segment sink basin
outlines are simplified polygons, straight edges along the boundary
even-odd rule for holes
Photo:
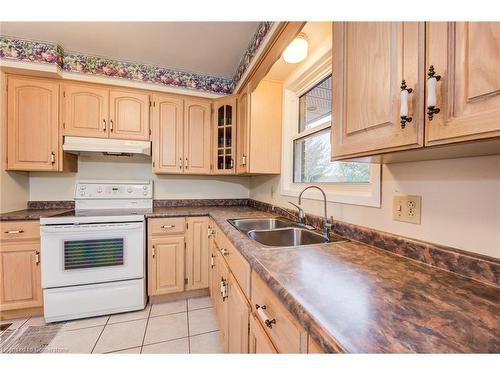
[[[300,228],[282,228],[284,229],[264,230],[252,230],[248,232],[248,236],[258,242],[266,246],[277,247],[282,247],[306,245],[316,244],[330,242],[327,238],[319,234],[309,230]]]
[[[299,227],[298,224],[290,220],[283,218],[250,218],[246,219],[229,219],[228,222],[241,231],[246,233],[252,230],[269,230],[282,228]]]

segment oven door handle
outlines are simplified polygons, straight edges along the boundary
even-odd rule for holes
[[[86,224],[78,225],[61,225],[41,226],[41,233],[76,233],[99,232],[103,232],[130,230],[142,230],[144,227],[143,223],[125,223],[123,224],[116,224],[90,225]]]

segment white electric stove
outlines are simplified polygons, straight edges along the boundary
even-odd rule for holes
[[[153,190],[151,181],[115,181],[88,180],[77,182],[75,189],[75,210],[40,220],[41,228],[42,283],[44,297],[44,317],[47,322],[59,321],[144,309],[146,302],[145,260],[146,256],[145,213],[151,212],[153,204]]]

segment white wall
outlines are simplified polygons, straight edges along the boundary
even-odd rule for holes
[[[392,164],[383,166],[382,173],[382,208],[375,208],[343,204],[329,203],[328,208],[329,215],[333,215],[335,219],[405,236],[500,258],[500,156],[483,157],[417,162]],[[251,178],[250,187],[250,198],[281,206],[293,208],[287,201],[297,202],[297,198],[280,195],[280,176],[268,177],[260,176]],[[393,196],[400,193],[422,195],[422,212],[421,225],[403,223],[392,220],[392,202]],[[303,206],[306,212],[321,215],[323,206],[321,201],[303,200]]]
[[[95,156],[79,156],[78,173],[65,173],[31,172],[29,179],[29,200],[72,200],[75,182],[79,179],[103,179],[108,180],[113,179],[154,180],[154,199],[196,199],[205,198],[209,199],[222,198],[249,198],[249,177],[202,176],[154,175],[151,171],[151,159],[146,157],[138,157],[130,158],[124,157],[100,156],[96,154]]]
[[[29,194],[29,179],[27,173],[11,172],[5,171],[6,165],[6,125],[5,127],[6,115],[5,74],[0,71],[0,123],[1,130],[0,149],[0,156],[1,160],[0,165],[0,213],[26,208],[26,204]]]

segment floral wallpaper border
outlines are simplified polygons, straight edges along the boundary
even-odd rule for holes
[[[231,94],[237,84],[250,64],[257,51],[271,28],[272,22],[260,22],[258,28],[241,59],[234,78],[230,79],[190,72],[176,70],[144,64],[133,63],[73,52],[63,50],[59,45],[43,42],[18,39],[0,36],[0,60],[10,60],[57,65],[62,71],[132,80],[147,83],[152,83],[225,95]]]

